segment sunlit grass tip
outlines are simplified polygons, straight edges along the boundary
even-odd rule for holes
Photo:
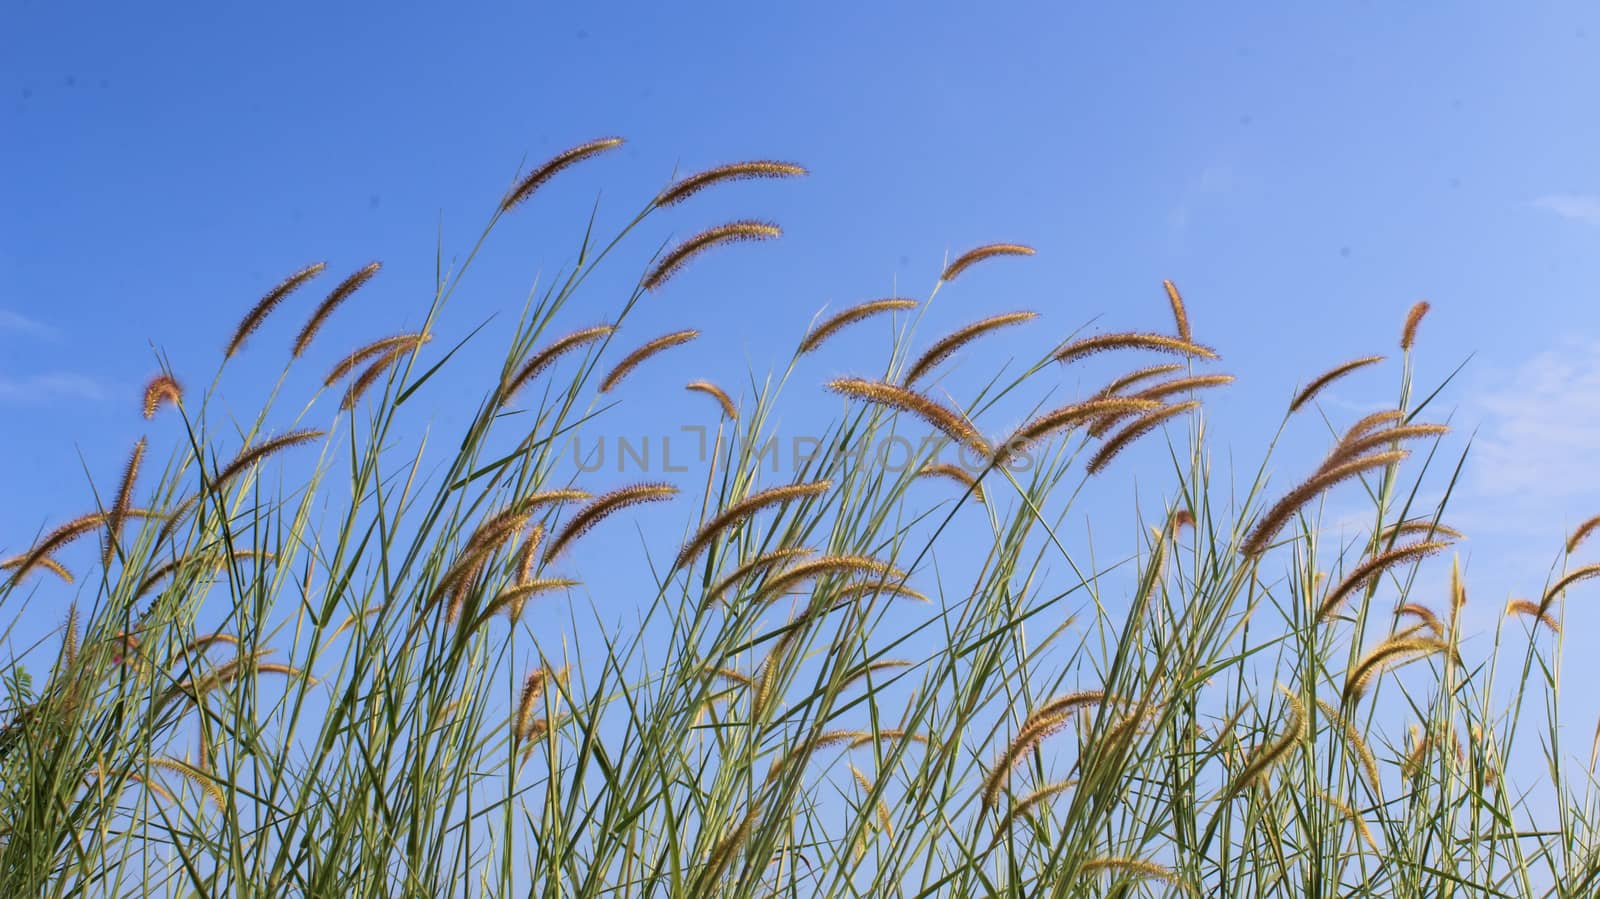
[[[694,392],[699,392],[711,397],[717,402],[726,418],[733,421],[737,421],[739,417],[739,411],[732,397],[714,383],[704,380],[694,380],[685,385],[685,389]]]
[[[151,420],[163,404],[177,405],[181,402],[182,394],[181,384],[169,374],[163,373],[152,378],[147,384],[143,394],[142,408],[144,419]]]
[[[1038,313],[1030,311],[1018,311],[992,316],[962,327],[936,342],[910,365],[901,383],[909,387],[962,347],[978,338],[1003,328],[1032,320],[1038,317]]]
[[[1381,362],[1385,357],[1378,355],[1355,359],[1336,366],[1313,379],[1302,388],[1291,401],[1288,412],[1292,413],[1300,409],[1321,391],[1336,380],[1360,368]]]
[[[373,261],[347,277],[334,288],[308,318],[295,340],[292,351],[292,356],[297,358],[304,353],[326,320],[332,312],[375,275],[381,267],[381,262]]]
[[[687,239],[665,254],[641,283],[645,290],[658,291],[671,277],[680,271],[696,256],[715,247],[733,243],[774,239],[782,235],[782,230],[776,224],[751,220],[739,220],[708,229]]]
[[[940,277],[941,281],[950,282],[970,267],[982,261],[1002,256],[1033,256],[1036,251],[1029,246],[1013,243],[996,243],[978,247],[961,254],[944,269]]]
[[[865,302],[846,308],[826,319],[811,330],[800,343],[798,352],[802,354],[812,352],[828,339],[850,325],[868,318],[885,312],[909,310],[917,307],[917,301],[904,298],[886,298]]]
[[[298,288],[324,270],[327,265],[323,262],[316,262],[290,275],[271,290],[246,314],[237,327],[225,350],[225,357],[232,357],[240,348],[248,337],[256,330],[279,303]]]
[[[559,556],[572,542],[609,516],[625,508],[642,503],[664,501],[670,499],[680,491],[673,485],[660,483],[640,483],[617,489],[595,499],[573,516],[550,542],[544,556],[546,564]]]
[[[605,393],[611,390],[646,360],[668,349],[686,344],[700,336],[700,331],[693,329],[686,329],[666,334],[649,341],[634,350],[617,363],[601,382],[598,392]]]
[[[524,202],[558,173],[576,164],[622,145],[625,141],[619,137],[606,137],[581,144],[563,151],[529,172],[502,200],[500,208],[502,213],[507,212]]]
[[[797,164],[766,160],[757,160],[722,165],[682,178],[663,191],[656,199],[656,206],[674,205],[707,188],[718,184],[741,180],[787,178],[808,175],[808,170]]]

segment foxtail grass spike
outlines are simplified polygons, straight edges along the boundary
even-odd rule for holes
[[[389,349],[369,364],[366,370],[349,385],[341,401],[341,409],[352,410],[360,399],[383,374],[400,359],[415,352],[431,339],[431,335],[423,334],[413,340],[401,343]]]
[[[1575,552],[1585,539],[1600,528],[1600,514],[1583,522],[1573,531],[1566,544],[1566,550],[1569,555]]]
[[[580,162],[622,145],[624,141],[619,137],[608,137],[591,141],[565,150],[531,171],[503,198],[500,209],[502,213],[507,212],[524,202],[558,173]]]
[[[689,383],[685,386],[686,390],[703,393],[717,401],[725,417],[732,421],[737,421],[739,417],[738,409],[733,400],[728,394],[715,384],[704,380],[697,380]]]
[[[966,488],[978,503],[985,503],[985,495],[982,486],[970,472],[958,465],[947,463],[938,463],[928,462],[917,473],[917,477],[941,477],[955,482]]]
[[[556,558],[576,539],[610,515],[625,508],[642,503],[669,500],[679,492],[673,485],[654,483],[641,483],[618,489],[598,497],[573,516],[551,541],[544,557],[546,564]]]
[[[1600,576],[1600,564],[1591,564],[1569,571],[1549,588],[1538,606],[1541,611],[1546,611],[1558,595],[1574,583],[1594,577]]]
[[[1059,362],[1068,363],[1103,352],[1118,350],[1139,350],[1159,352],[1195,358],[1214,360],[1220,358],[1212,348],[1178,338],[1164,335],[1132,332],[1107,334],[1078,340],[1068,344],[1057,351],[1054,358]]]
[[[116,550],[127,511],[132,505],[133,494],[146,448],[146,439],[141,437],[136,443],[125,464],[121,480],[106,522],[106,537],[103,552],[103,563],[109,565]]]
[[[1190,400],[1156,409],[1140,416],[1106,441],[1087,464],[1086,471],[1090,474],[1098,473],[1118,454],[1130,444],[1174,417],[1199,408],[1200,400]]]
[[[658,206],[674,205],[707,188],[719,184],[742,180],[799,177],[809,174],[806,168],[792,163],[764,160],[728,164],[712,168],[684,178],[674,183],[661,193],[655,201]]]
[[[645,278],[641,285],[646,289],[653,292],[660,289],[668,280],[696,256],[715,247],[732,243],[773,239],[781,236],[782,230],[775,224],[750,220],[741,220],[718,226],[699,233],[689,238],[665,254],[655,267]]]
[[[802,354],[812,352],[828,339],[850,325],[884,312],[910,310],[918,305],[917,301],[903,298],[887,298],[862,303],[845,309],[835,314],[813,328],[800,343],[799,350]]]
[[[219,471],[212,483],[213,488],[219,490],[249,467],[267,456],[283,450],[319,439],[325,432],[318,430],[304,429],[286,433],[241,451],[229,464]]]
[[[946,282],[951,281],[971,266],[985,260],[1002,256],[1033,256],[1036,250],[1024,245],[1012,243],[997,243],[978,247],[964,253],[946,267],[941,275],[940,280]]]
[[[1289,407],[1289,412],[1294,413],[1304,406],[1322,390],[1335,381],[1358,369],[1384,361],[1384,356],[1375,355],[1355,359],[1336,366],[1313,379],[1295,395]]]
[[[573,351],[610,336],[617,328],[613,325],[600,325],[581,329],[562,336],[533,354],[501,390],[499,402],[502,407],[524,386],[563,356]]]
[[[1404,325],[1400,345],[1403,350],[1410,350],[1414,345],[1417,329],[1425,315],[1430,311],[1431,305],[1426,301],[1419,301],[1409,309]]]
[[[609,392],[643,362],[668,349],[688,343],[700,335],[699,330],[687,329],[670,333],[651,340],[628,354],[604,377],[598,391],[604,393]]]
[[[1526,599],[1514,599],[1508,602],[1506,609],[1506,615],[1521,615],[1535,618],[1544,625],[1553,633],[1561,634],[1561,625],[1553,616],[1546,611],[1542,610],[1538,604]]]
[[[181,402],[182,390],[178,381],[170,375],[164,373],[154,377],[149,381],[144,390],[142,408],[144,418],[148,420],[153,418],[162,405],[167,404],[176,406]]]
[[[296,358],[303,354],[331,313],[375,275],[381,267],[381,263],[373,261],[346,278],[336,286],[310,316],[295,339],[291,355]]]
[[[911,364],[901,383],[909,387],[958,350],[974,340],[1003,328],[1023,323],[1038,318],[1038,313],[1027,311],[1018,311],[989,317],[960,328],[935,343]]]
[[[241,347],[246,339],[256,330],[279,303],[298,288],[324,270],[325,263],[317,262],[298,271],[286,278],[264,296],[246,315],[241,321],[226,348],[224,357],[232,357]]]
[[[776,564],[817,554],[816,550],[808,547],[785,547],[763,553],[739,565],[714,586],[706,592],[703,602],[705,608],[716,604],[732,589]]]
[[[1287,494],[1258,518],[1256,526],[1241,546],[1241,551],[1246,555],[1258,555],[1266,551],[1272,540],[1298,511],[1316,497],[1346,480],[1377,468],[1384,468],[1403,460],[1409,453],[1403,449],[1358,458],[1332,467],[1324,467]]]
[[[895,409],[914,415],[952,439],[971,448],[982,456],[989,456],[989,448],[975,428],[963,415],[924,395],[898,385],[857,378],[839,378],[828,383],[828,388],[837,393]]]
[[[356,349],[337,363],[324,378],[324,387],[331,387],[348,375],[366,361],[408,345],[417,346],[430,340],[430,335],[419,333],[407,333],[394,335],[373,341]]]
[[[1326,595],[1318,610],[1317,620],[1325,621],[1337,614],[1346,597],[1367,584],[1373,579],[1394,566],[1417,561],[1447,548],[1450,544],[1440,541],[1424,541],[1396,547],[1369,558],[1351,570],[1347,576]]]
[[[675,561],[674,568],[681,568],[689,563],[709,546],[715,539],[763,509],[805,498],[816,497],[827,491],[833,485],[828,479],[814,482],[784,485],[759,492],[730,505],[704,524],[694,536],[682,548]]]
[[[1368,653],[1348,674],[1343,694],[1346,703],[1361,699],[1377,675],[1400,664],[1438,653],[1445,653],[1454,656],[1455,650],[1445,641],[1428,637],[1397,637],[1386,640]]]
[[[1176,335],[1184,341],[1192,341],[1192,336],[1185,306],[1180,293],[1173,281],[1164,279],[1163,285],[1169,301],[1174,319]]]

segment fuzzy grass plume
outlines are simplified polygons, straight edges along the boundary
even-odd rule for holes
[[[813,328],[802,341],[798,351],[803,354],[813,352],[831,337],[847,327],[870,317],[893,311],[906,311],[917,307],[917,301],[904,298],[886,298],[861,303],[847,308],[831,316]]]
[[[698,337],[700,332],[694,329],[686,329],[666,334],[649,341],[632,351],[616,364],[601,382],[599,389],[601,393],[609,392],[626,377],[645,361],[668,349],[686,344]]]
[[[809,173],[804,167],[792,163],[762,160],[727,164],[715,167],[681,179],[662,192],[656,199],[656,206],[674,205],[711,186],[728,182],[755,179],[773,179],[799,177]]]
[[[981,456],[989,456],[989,448],[970,421],[960,413],[926,396],[899,385],[858,378],[838,378],[829,382],[827,387],[834,392],[908,413],[920,419],[953,440],[971,448]]]
[[[563,151],[529,172],[502,200],[500,207],[501,213],[508,212],[524,202],[556,175],[574,165],[622,145],[625,141],[619,137],[607,137],[586,142]]]
[[[297,358],[303,354],[331,313],[375,275],[381,267],[381,263],[373,261],[347,277],[334,288],[306,321],[295,340],[292,351],[292,356]]]
[[[242,346],[247,338],[261,326],[267,316],[288,296],[325,269],[326,263],[318,262],[307,266],[287,277],[258,301],[240,322],[225,349],[224,358],[231,358]]]
[[[734,243],[775,239],[782,235],[781,229],[773,223],[750,220],[740,220],[711,228],[694,235],[667,252],[644,279],[641,286],[652,292],[659,290],[672,276],[680,271],[695,257],[713,248]]]
[[[948,282],[953,280],[970,267],[982,261],[1003,256],[1032,256],[1036,251],[1032,248],[1021,244],[1009,243],[995,243],[981,246],[968,251],[959,256],[946,267],[940,277],[941,281]]]
[[[1004,328],[1032,320],[1038,317],[1037,313],[1029,311],[1019,311],[992,316],[970,324],[959,329],[936,342],[911,364],[903,379],[903,384],[909,387],[958,350],[980,337]]]
[[[153,418],[162,405],[177,405],[181,402],[182,390],[178,381],[170,375],[163,373],[152,378],[144,388],[142,407],[144,418],[148,420]]]

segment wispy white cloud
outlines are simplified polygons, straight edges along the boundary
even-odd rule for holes
[[[1550,194],[1533,200],[1533,206],[1552,212],[1561,217],[1580,221],[1591,224],[1600,224],[1600,196],[1577,194]]]
[[[1482,494],[1541,500],[1570,500],[1600,492],[1596,463],[1600,458],[1600,340],[1571,338],[1507,371],[1493,373],[1471,402],[1482,425],[1473,449],[1473,487]]]
[[[66,372],[57,372],[14,378],[0,375],[0,402],[23,403],[44,402],[63,399],[98,400],[103,398],[104,392],[99,382],[85,375]]]
[[[43,323],[18,313],[0,308],[0,332],[10,332],[39,337],[48,337],[54,334],[54,329]]]

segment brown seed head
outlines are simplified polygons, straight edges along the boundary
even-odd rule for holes
[[[1029,311],[1018,311],[989,317],[965,326],[936,342],[909,367],[902,383],[909,387],[943,361],[962,347],[980,337],[1005,327],[1022,323],[1038,317],[1037,313]]]
[[[381,267],[381,263],[373,261],[349,276],[333,289],[308,319],[297,336],[293,346],[292,355],[297,358],[305,351],[321,326],[334,310],[376,274]]]
[[[1125,349],[1153,351],[1206,359],[1218,359],[1217,353],[1209,347],[1178,338],[1156,334],[1126,332],[1109,334],[1077,340],[1057,351],[1055,357],[1058,362],[1068,363],[1102,352]]]
[[[774,239],[782,235],[781,229],[775,224],[750,220],[741,220],[711,228],[689,238],[664,255],[660,261],[641,283],[646,290],[655,291],[696,256],[712,248],[729,243]]]
[[[946,267],[939,280],[947,282],[953,280],[966,269],[979,262],[999,256],[1030,256],[1035,254],[1035,250],[1025,245],[1010,243],[996,243],[975,248],[964,253]]]
[[[828,383],[828,388],[838,393],[895,409],[914,415],[952,439],[970,447],[983,456],[990,454],[987,445],[974,427],[963,415],[924,395],[898,385],[857,378],[839,378]]]
[[[1360,358],[1338,365],[1313,379],[1293,397],[1289,410],[1290,414],[1297,411],[1323,389],[1334,381],[1357,369],[1383,361],[1384,356],[1370,356]]]
[[[264,296],[241,321],[225,350],[225,357],[230,357],[236,353],[247,337],[259,327],[266,317],[281,301],[298,288],[325,269],[325,263],[317,262],[298,271],[286,278]]]
[[[918,306],[917,301],[903,298],[889,298],[865,302],[845,309],[828,318],[808,333],[799,346],[799,352],[803,354],[813,351],[826,340],[846,327],[869,317],[889,311],[909,310]]]
[[[677,488],[668,484],[654,483],[641,483],[622,488],[603,495],[592,501],[576,514],[551,541],[544,557],[547,564],[559,555],[573,541],[610,515],[625,508],[642,503],[668,500],[679,492]]]
[[[1189,323],[1182,297],[1173,281],[1164,279],[1163,286],[1167,294],[1174,318],[1177,336],[1185,341],[1191,341],[1192,339]]]
[[[699,330],[687,329],[670,333],[654,339],[637,348],[622,359],[606,376],[601,383],[599,391],[605,393],[611,390],[642,363],[655,355],[667,349],[685,344],[700,336]]]
[[[169,403],[176,406],[181,402],[182,393],[180,384],[170,375],[163,373],[151,379],[145,387],[143,399],[143,415],[147,420],[151,419],[163,403]]]
[[[684,178],[670,186],[655,200],[658,206],[674,205],[711,186],[727,182],[753,179],[799,177],[809,173],[804,167],[791,163],[761,160],[736,163],[718,166]]]
[[[1403,329],[1400,345],[1403,350],[1410,350],[1413,346],[1418,326],[1431,307],[1427,301],[1419,301],[1409,309]]]
[[[702,380],[696,380],[687,384],[684,389],[703,393],[716,400],[727,418],[734,421],[738,420],[738,410],[732,398],[718,386],[708,381]]]
[[[619,137],[608,137],[587,142],[563,151],[529,173],[503,198],[500,209],[503,214],[526,200],[543,185],[564,169],[621,145],[624,141]]]

